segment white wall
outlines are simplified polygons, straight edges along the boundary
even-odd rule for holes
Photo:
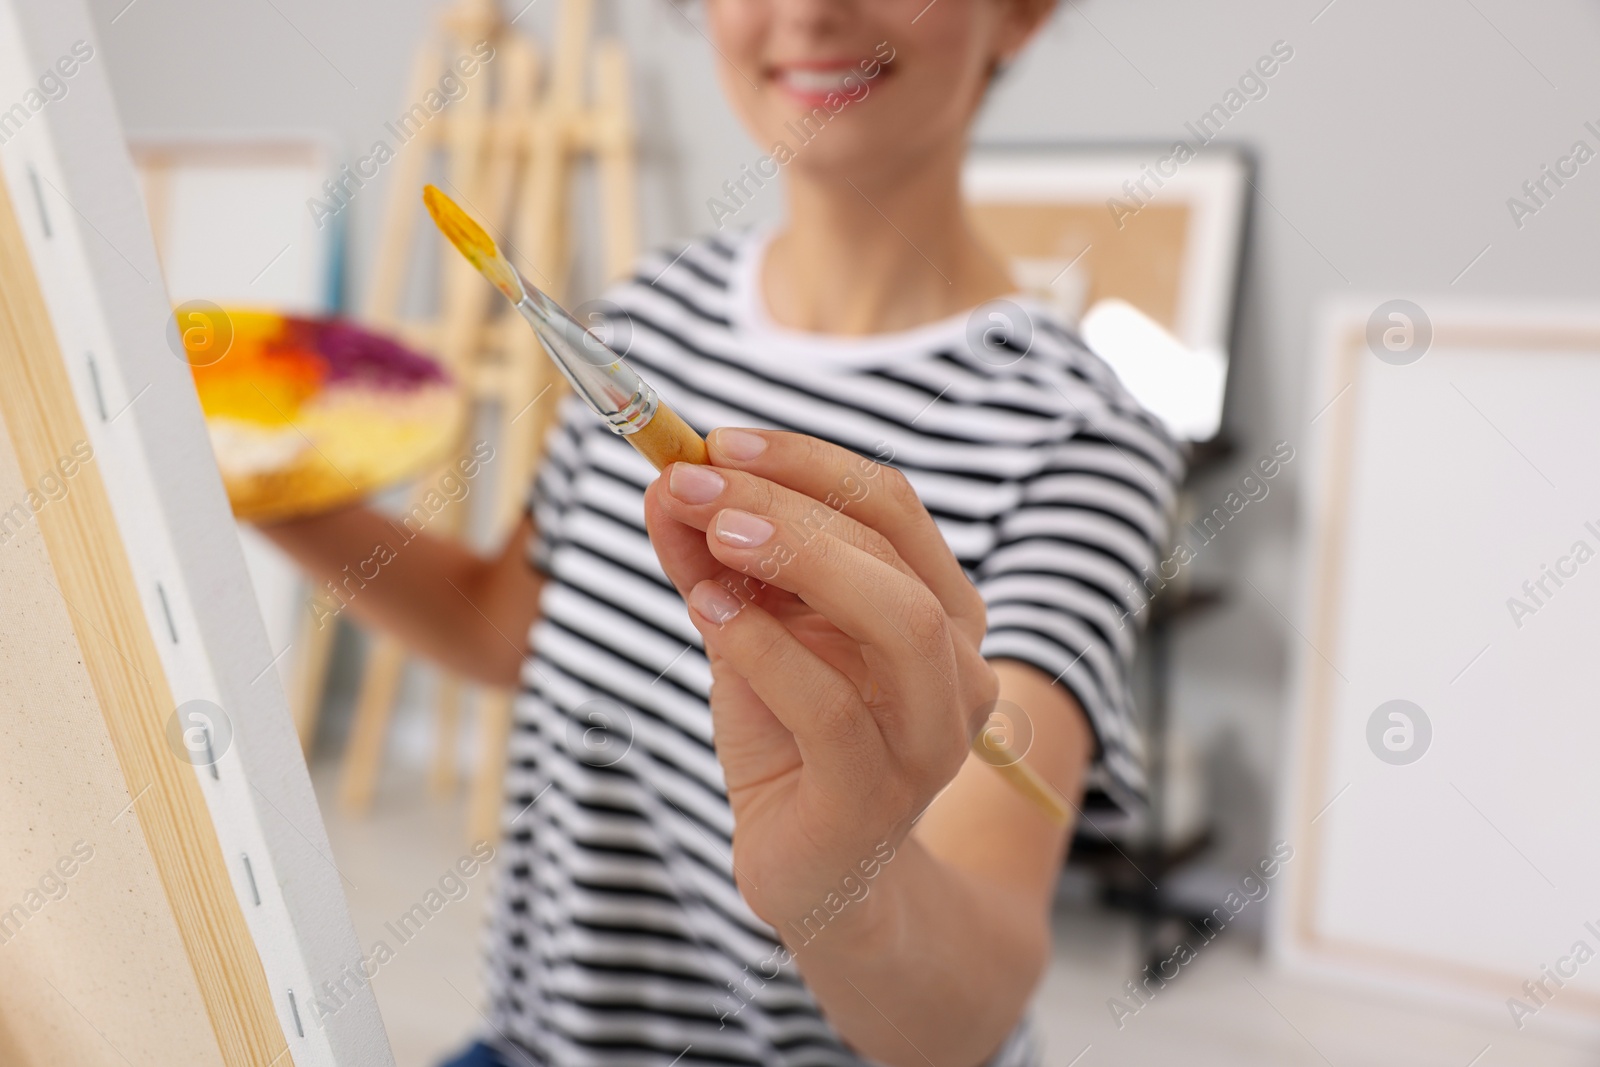
[[[1227,416],[1237,456],[1200,487],[1203,503],[1219,501],[1229,482],[1276,441],[1305,442],[1310,418],[1329,398],[1310,395],[1307,356],[1313,306],[1323,295],[1350,292],[1427,301],[1435,294],[1593,297],[1600,282],[1600,160],[1590,163],[1536,216],[1515,227],[1505,201],[1580,138],[1600,147],[1583,122],[1600,123],[1600,9],[1583,0],[1241,0],[1083,0],[1061,10],[1032,51],[994,92],[979,138],[1013,141],[1168,139],[1217,99],[1278,39],[1294,47],[1294,57],[1232,122],[1226,137],[1255,147],[1261,162]],[[94,0],[101,37],[130,128],[193,131],[327,129],[358,155],[399,109],[411,47],[435,5],[423,0],[276,0],[225,5],[183,0]],[[1196,562],[1198,575],[1228,579],[1238,590],[1231,605],[1191,627],[1179,640],[1177,717],[1210,749],[1230,844],[1225,865],[1251,863],[1265,845],[1286,705],[1286,660],[1298,638],[1277,613],[1295,614],[1298,521],[1292,484],[1307,468],[1293,463],[1267,500],[1250,508]],[[602,21],[621,30],[634,54],[644,151],[643,223],[648,242],[675,240],[709,226],[704,200],[760,151],[741,134],[719,98],[707,43],[668,0],[609,0]],[[357,281],[383,189],[369,187],[353,207]],[[558,0],[535,0],[517,24],[543,33]],[[737,221],[776,211],[775,188]]]

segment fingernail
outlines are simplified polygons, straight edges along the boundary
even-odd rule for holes
[[[679,462],[673,464],[669,477],[669,488],[673,495],[683,502],[691,504],[705,504],[716,498],[726,487],[726,481],[711,468],[698,464]]]
[[[731,458],[738,460],[750,460],[759,456],[768,446],[765,438],[757,434],[741,430],[724,428],[716,430],[716,443],[718,448]]]
[[[774,527],[769,521],[739,510],[729,509],[718,513],[715,523],[716,536],[724,543],[734,547],[749,548],[762,545],[773,535]]]
[[[713,581],[704,581],[695,586],[691,591],[689,601],[696,612],[716,623],[721,624],[733,618],[744,605],[740,598],[722,586]]]

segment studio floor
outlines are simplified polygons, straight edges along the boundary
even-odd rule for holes
[[[1577,1037],[1534,1019],[1519,1033],[1505,1019],[1471,1017],[1367,992],[1358,993],[1274,974],[1243,937],[1216,941],[1143,1009],[1117,1026],[1106,1004],[1133,970],[1136,943],[1133,923],[1123,916],[1077,905],[1063,905],[1056,915],[1056,955],[1034,1009],[1046,1042],[1046,1067],[1141,1067],[1172,1062],[1197,1067],[1589,1067],[1600,1065],[1600,1039]],[[429,797],[420,775],[399,768],[390,773],[373,814],[357,821],[342,815],[333,801],[334,768],[322,765],[314,776],[360,941],[365,948],[382,938],[395,952],[372,981],[399,1067],[431,1067],[486,1024],[479,1012],[482,988],[478,964],[490,872],[479,873],[419,931],[400,944],[391,927],[471,851],[464,829],[464,803]]]

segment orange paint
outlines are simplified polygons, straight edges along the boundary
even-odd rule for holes
[[[270,312],[230,311],[234,339],[226,357],[218,361],[190,366],[205,414],[267,425],[285,425],[293,419],[303,403],[320,389],[326,376],[326,366],[315,351],[284,336],[284,318]]]
[[[438,228],[476,269],[514,303],[523,299],[523,292],[514,270],[484,228],[436,187],[430,184],[424,186],[423,197],[425,205]]]

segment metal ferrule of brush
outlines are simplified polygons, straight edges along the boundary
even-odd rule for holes
[[[542,346],[575,391],[617,433],[626,434],[636,432],[650,422],[660,404],[655,390],[645,382],[597,337],[541,291],[523,281],[526,296],[514,306],[533,328]]]
[[[599,412],[613,431],[619,434],[631,434],[641,429],[651,421],[659,405],[658,396],[652,387],[645,383],[622,410],[612,413]]]

